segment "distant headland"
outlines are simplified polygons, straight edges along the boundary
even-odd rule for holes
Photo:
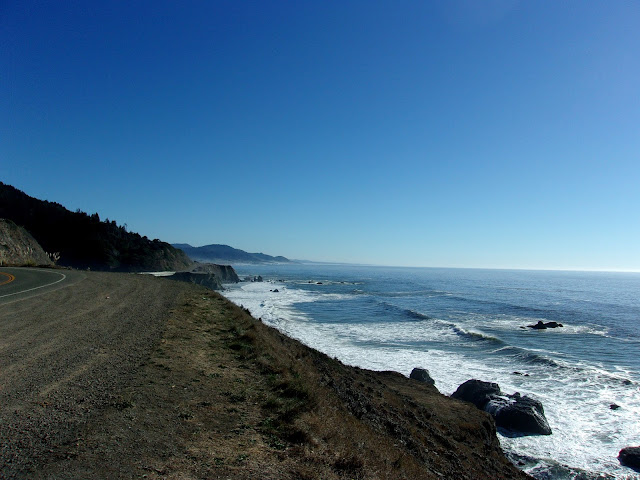
[[[174,243],[172,246],[185,252],[188,257],[195,261],[222,264],[279,264],[298,263],[283,256],[273,256],[262,253],[251,253],[226,245],[216,244],[194,247],[189,244],[183,243]]]

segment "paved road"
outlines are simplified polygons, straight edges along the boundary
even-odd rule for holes
[[[18,267],[0,267],[0,305],[10,303],[40,295],[57,289],[67,287],[80,281],[86,277],[82,272],[66,270],[42,269]]]

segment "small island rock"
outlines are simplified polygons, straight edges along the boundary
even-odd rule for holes
[[[534,329],[540,330],[550,328],[554,328],[563,327],[563,324],[555,322],[556,321],[546,322],[539,321],[534,325],[528,325],[527,327]]]
[[[414,368],[409,377],[418,381],[426,383],[430,385],[435,385],[435,381],[431,377],[427,369],[421,368]]]

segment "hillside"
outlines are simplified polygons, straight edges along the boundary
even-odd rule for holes
[[[225,245],[215,244],[207,245],[199,247],[194,247],[188,244],[177,243],[172,245],[182,250],[193,260],[203,262],[207,262],[223,264],[265,264],[274,263],[278,264],[285,263],[295,263],[285,257],[281,256],[272,256],[261,253],[251,253]]]
[[[0,218],[0,266],[23,266],[27,265],[36,266],[47,266],[52,265],[52,261],[35,239],[23,228],[18,226],[10,220]]]
[[[124,226],[117,225],[115,221],[101,221],[97,213],[90,215],[82,211],[72,212],[57,203],[36,199],[13,187],[0,182],[0,218],[9,219],[26,229],[42,247],[47,252],[60,252],[59,265],[85,269],[125,271],[162,270],[181,270],[189,267],[192,263],[183,252],[158,239],[152,240],[133,232],[128,232]]]

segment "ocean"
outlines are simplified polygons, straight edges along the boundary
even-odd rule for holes
[[[621,448],[640,444],[640,274],[620,273],[374,267],[344,265],[300,264],[292,265],[235,265],[240,277],[261,275],[265,282],[245,282],[231,286],[222,294],[281,332],[348,364],[374,370],[393,370],[408,375],[415,366],[428,369],[440,392],[449,396],[460,384],[472,378],[498,383],[504,393],[518,392],[540,399],[553,432],[551,436],[498,436],[507,455],[536,479],[637,479],[640,474],[620,465],[616,457]],[[521,328],[541,321],[563,323],[563,328],[540,330]]]

